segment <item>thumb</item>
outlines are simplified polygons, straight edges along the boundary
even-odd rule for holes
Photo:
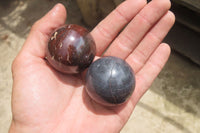
[[[29,35],[21,51],[21,53],[28,54],[32,56],[43,58],[45,57],[45,51],[48,40],[52,32],[58,27],[64,24],[66,19],[67,14],[66,11],[65,7],[61,4],[57,4],[43,17],[39,20],[35,22],[35,23],[32,27]]]

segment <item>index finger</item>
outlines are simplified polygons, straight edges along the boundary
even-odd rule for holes
[[[97,51],[97,55],[100,56],[109,45],[112,41],[118,34],[127,23],[144,7],[146,3],[146,0],[127,0],[122,3],[114,10],[103,20],[91,31],[91,33],[96,43]]]

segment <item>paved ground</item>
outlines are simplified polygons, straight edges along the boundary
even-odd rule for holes
[[[149,91],[144,96],[136,107],[130,119],[121,132],[126,133],[166,133],[172,132],[179,133],[198,133],[200,129],[200,67],[194,64],[187,59],[172,51],[172,54],[167,64],[164,69],[155,81]],[[12,61],[20,49],[33,22],[46,13],[55,3],[55,1],[45,0],[41,1],[37,0],[32,1],[22,0],[14,1],[9,0],[5,1],[0,1],[0,133],[7,133],[11,119],[11,110],[10,106],[11,96],[12,80],[11,69],[10,69]],[[62,2],[68,7],[68,19],[67,23],[73,23],[82,24],[82,21],[80,13],[74,1],[63,0]]]

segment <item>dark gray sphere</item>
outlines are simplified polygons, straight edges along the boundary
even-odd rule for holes
[[[97,60],[91,64],[87,72],[86,77],[86,90],[88,94],[92,99],[98,103],[109,106],[121,104],[125,102],[132,94],[134,90],[135,86],[135,78],[134,73],[131,67],[123,60],[119,58],[108,56],[109,57],[104,57]]]

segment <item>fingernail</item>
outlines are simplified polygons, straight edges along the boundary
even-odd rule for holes
[[[60,3],[57,3],[53,8],[53,10],[58,10],[59,8]]]
[[[59,7],[60,3],[57,3],[51,10],[51,11],[54,16],[59,9]]]

